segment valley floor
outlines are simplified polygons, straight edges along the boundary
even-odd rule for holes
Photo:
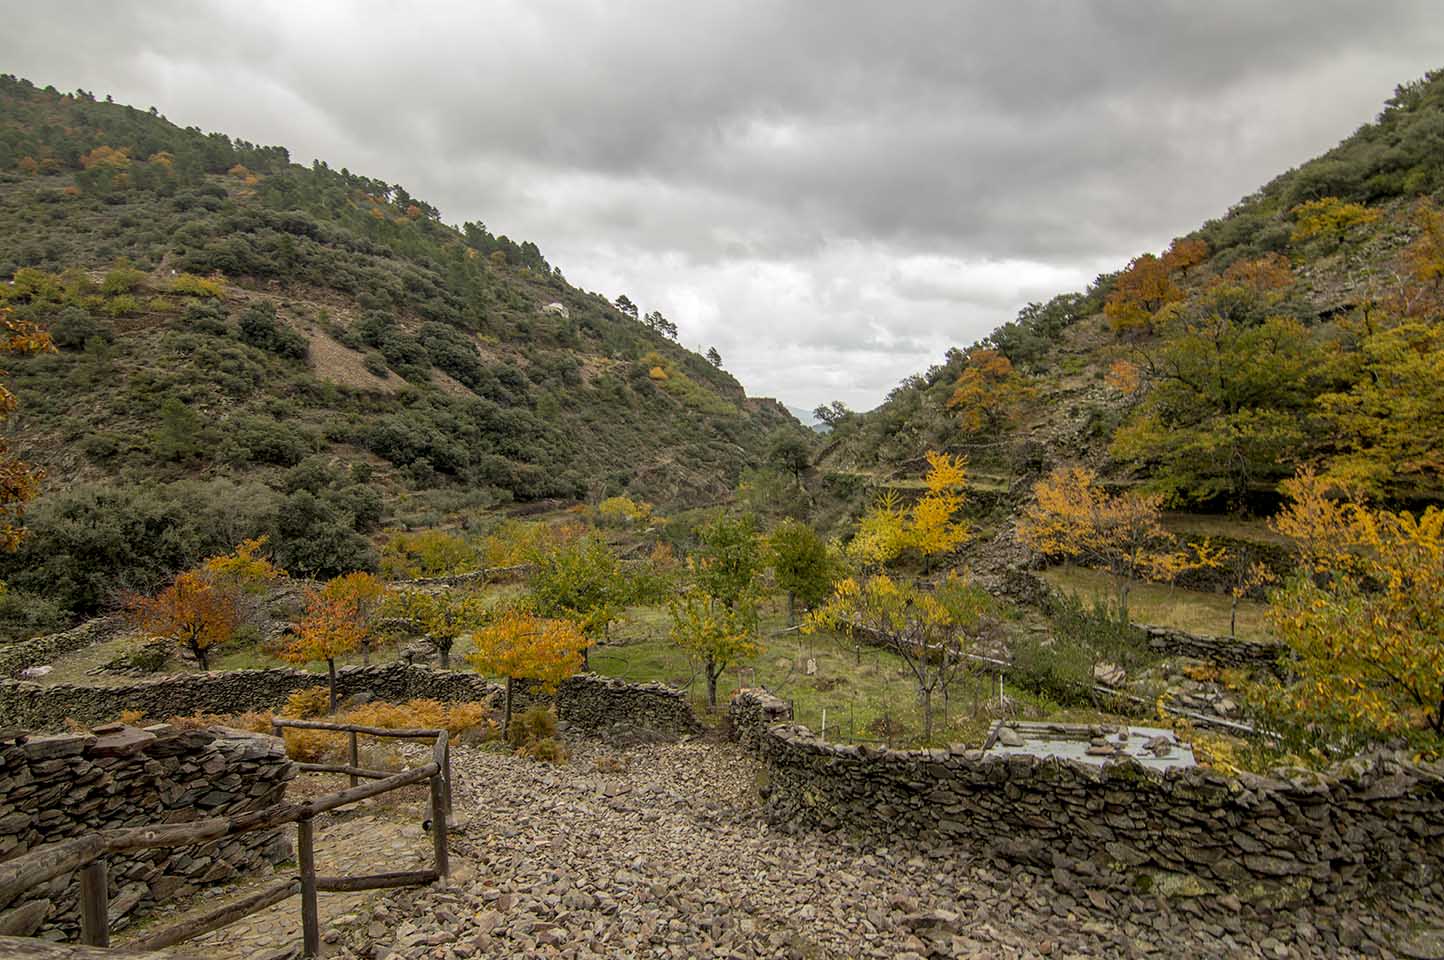
[[[1374,905],[1362,907],[1359,920],[1304,909],[1257,916],[1232,912],[1223,923],[1201,917],[1194,899],[1135,895],[1117,881],[1056,868],[1043,877],[957,849],[860,846],[840,836],[781,832],[764,823],[752,761],[732,745],[703,741],[616,748],[591,740],[571,743],[572,761],[559,768],[465,746],[454,751],[456,817],[464,824],[452,843],[456,874],[450,887],[402,890],[332,910],[321,899],[328,956],[398,960],[499,957],[964,958],[1077,957],[1319,957],[1395,955]],[[272,909],[299,912],[294,899]],[[267,956],[251,941],[246,957]]]

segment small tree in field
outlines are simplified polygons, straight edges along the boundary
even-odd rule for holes
[[[502,732],[503,740],[508,735],[512,716],[513,686],[516,679],[538,680],[546,689],[554,689],[564,679],[576,673],[581,664],[581,651],[587,642],[580,628],[570,621],[542,618],[524,609],[509,609],[501,612],[489,623],[472,634],[476,650],[467,657],[480,673],[506,678]]]
[[[1128,600],[1133,577],[1170,581],[1186,570],[1219,564],[1225,553],[1205,542],[1184,551],[1161,523],[1162,497],[1132,491],[1113,496],[1100,486],[1093,471],[1080,467],[1058,468],[1034,486],[1034,502],[1027,507],[1018,526],[1018,537],[1023,543],[1045,555],[1066,557],[1107,571],[1112,576],[1122,625],[1129,622]]]
[[[449,591],[436,593],[411,590],[393,596],[387,603],[387,611],[396,616],[412,620],[418,624],[437,649],[441,669],[450,669],[450,655],[456,639],[478,624],[479,598],[471,594],[457,594]]]
[[[369,665],[371,633],[369,627],[372,616],[388,594],[387,586],[372,574],[364,572],[353,572],[333,579],[327,583],[324,589],[327,594],[352,607],[354,619],[363,626],[359,640],[363,665]]]
[[[757,614],[755,602],[749,597],[738,597],[730,604],[696,587],[675,595],[669,604],[674,642],[681,648],[702,661],[707,685],[708,705],[714,709],[717,705],[717,682],[727,668],[762,652],[762,647],[757,638]]]
[[[364,612],[345,588],[331,589],[332,585],[345,578],[338,578],[320,590],[309,590],[306,595],[305,615],[296,626],[295,637],[279,655],[289,662],[300,664],[323,660],[327,663],[330,712],[334,713],[337,706],[335,659],[359,648],[369,631]]]
[[[209,670],[209,651],[230,639],[241,619],[241,611],[236,592],[220,585],[201,571],[187,571],[178,575],[172,584],[153,597],[133,596],[126,602],[130,620],[141,629],[170,639],[191,653],[202,670]]]
[[[606,635],[610,623],[619,617],[630,596],[629,582],[615,554],[601,537],[593,534],[560,546],[537,557],[529,585],[532,608],[541,616],[568,620],[579,626],[588,642],[582,651],[582,670],[588,669],[588,648]]]
[[[837,574],[837,566],[824,541],[809,525],[789,518],[778,524],[767,537],[767,553],[778,588],[787,594],[788,625],[796,623],[796,604],[799,599],[808,610],[823,601],[829,594]]]
[[[939,691],[944,693],[967,664],[966,654],[974,642],[969,632],[976,633],[989,606],[986,593],[953,575],[932,592],[879,575],[860,580],[848,577],[837,584],[829,601],[808,617],[803,629],[808,633],[824,628],[850,634],[866,633],[870,639],[899,655],[911,671],[924,716],[924,739],[931,742],[933,731],[933,698]]]
[[[957,514],[965,501],[966,458],[928,450],[929,471],[924,475],[924,494],[910,507],[904,506],[895,491],[888,491],[860,521],[856,534],[847,547],[848,556],[856,563],[873,568],[893,563],[911,549],[923,557],[926,569],[937,558],[951,552],[970,538],[971,532],[968,522],[958,518]]]
[[[1271,598],[1270,623],[1297,656],[1292,666],[1298,680],[1283,690],[1289,708],[1299,717],[1366,740],[1376,735],[1426,730],[1435,738],[1444,737],[1444,532],[1444,511],[1432,505],[1418,515],[1369,507],[1347,490],[1338,498],[1323,479],[1305,471],[1284,486],[1291,500],[1271,525],[1296,543],[1302,562],[1300,571]]]

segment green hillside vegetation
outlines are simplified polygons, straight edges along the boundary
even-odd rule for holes
[[[1444,71],[1399,88],[1378,118],[1326,154],[1280,177],[1159,255],[1143,254],[1118,273],[1102,276],[1086,291],[1031,305],[981,343],[950,351],[944,362],[901,383],[877,410],[866,414],[838,413],[822,465],[834,471],[907,472],[928,448],[967,452],[974,468],[1011,478],[1039,474],[1050,464],[1084,459],[1115,484],[1142,484],[1178,507],[1242,513],[1270,511],[1280,482],[1305,465],[1392,502],[1423,504],[1444,497],[1444,329],[1440,323],[1444,291]]]
[[[9,372],[22,404],[11,424],[16,452],[48,472],[44,494],[28,516],[29,537],[20,552],[0,559],[0,577],[12,587],[4,607],[31,624],[104,608],[119,589],[149,589],[173,573],[246,537],[269,532],[279,562],[297,574],[321,576],[375,565],[372,536],[388,522],[422,523],[448,513],[540,498],[595,499],[625,491],[668,505],[707,503],[727,494],[743,470],[760,463],[777,430],[809,436],[777,402],[748,399],[734,377],[674,342],[676,326],[655,313],[645,321],[569,284],[532,243],[517,243],[476,223],[448,226],[435,208],[403,189],[318,162],[308,168],[292,163],[285,150],[175,126],[156,113],[48,89],[0,76],[0,306],[51,331],[59,353],[16,359]]]

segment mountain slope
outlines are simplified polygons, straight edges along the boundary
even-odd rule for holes
[[[905,473],[928,447],[968,453],[979,476],[1009,485],[1059,462],[1088,462],[1116,483],[1140,483],[1166,494],[1173,504],[1239,510],[1267,508],[1282,480],[1308,465],[1395,502],[1432,502],[1443,498],[1444,390],[1444,71],[1399,88],[1380,116],[1324,155],[1288,172],[1158,255],[1143,254],[1116,274],[1102,276],[1086,291],[1031,305],[981,343],[949,353],[944,362],[901,383],[876,411],[842,417],[821,460],[825,468],[841,473]]]
[[[98,511],[148,517],[133,534],[178,564],[237,535],[270,532],[298,572],[326,572],[365,556],[361,543],[386,516],[413,517],[514,500],[619,494],[672,503],[706,502],[728,494],[741,470],[760,461],[774,430],[804,431],[778,402],[747,397],[734,377],[596,295],[573,288],[533,245],[494,235],[480,223],[446,226],[436,209],[399,187],[317,163],[308,168],[291,163],[286,151],[174,126],[158,114],[55,90],[0,76],[0,281],[0,304],[51,329],[60,352],[16,360],[10,372],[22,403],[13,423],[16,450],[48,471],[47,488],[31,517],[35,536],[19,557],[0,561],[0,576],[24,587],[54,554],[97,549],[55,539]],[[233,500],[235,517],[167,547],[149,527]],[[307,550],[330,536],[335,549],[329,558]],[[103,600],[77,587],[80,607]]]

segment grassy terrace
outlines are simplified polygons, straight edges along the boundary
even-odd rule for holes
[[[1228,636],[1231,599],[1228,595],[1201,592],[1163,585],[1135,581],[1128,596],[1132,620],[1172,627],[1191,632]],[[1042,577],[1058,590],[1075,592],[1085,598],[1114,596],[1112,578],[1106,573],[1068,564],[1043,570]],[[1252,601],[1241,601],[1239,605],[1237,636],[1243,639],[1272,640],[1265,616],[1268,605]]]

